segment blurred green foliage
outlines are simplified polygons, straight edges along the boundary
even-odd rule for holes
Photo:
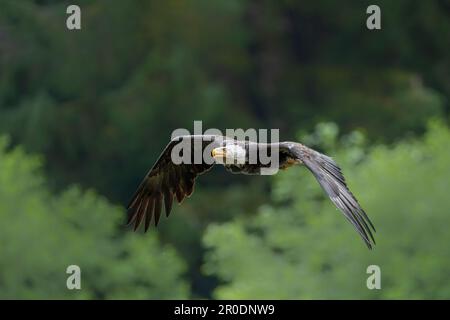
[[[445,169],[432,162],[420,162],[420,169],[403,148],[423,150],[432,142],[421,138],[431,117],[448,122],[450,87],[450,25],[448,1],[381,0],[377,3],[382,9],[382,31],[366,30],[366,7],[373,2],[304,1],[196,0],[191,1],[103,0],[76,0],[82,11],[82,31],[67,31],[66,24],[68,0],[0,0],[0,133],[10,137],[10,148],[3,141],[0,162],[0,216],[6,218],[0,233],[0,297],[148,298],[187,297],[285,297],[444,297],[446,293],[437,289],[435,283],[446,281],[446,261],[421,257],[421,246],[437,245],[431,236],[395,258],[395,250],[378,249],[399,240],[399,236],[420,236],[425,222],[418,219],[406,224],[405,210],[427,212],[431,225],[440,224],[449,206],[431,188],[445,173]],[[352,230],[320,193],[314,180],[301,170],[291,170],[275,178],[233,176],[218,168],[198,180],[194,196],[175,209],[173,215],[144,237],[124,228],[124,208],[139,182],[177,128],[193,129],[193,120],[203,120],[203,128],[279,128],[282,140],[300,140],[327,152],[341,161],[353,191],[379,226],[379,245],[373,253],[366,252]],[[394,289],[379,293],[363,291],[360,280],[346,281],[343,258],[351,260],[351,270],[364,279],[363,265],[369,260],[389,265]],[[65,290],[65,268],[70,264],[80,264],[86,279],[81,294]],[[411,267],[400,276],[404,263],[419,259],[425,271],[410,280]],[[277,232],[290,249],[271,248]],[[271,281],[255,284],[259,278],[275,279],[276,272],[282,275],[276,287]],[[445,136],[446,128],[432,129],[426,137]],[[348,242],[343,249],[332,246],[348,233]],[[314,254],[305,249],[306,245],[319,246]],[[389,166],[387,158],[390,154],[399,163]],[[387,226],[387,214],[399,224]],[[300,227],[304,242],[293,235]],[[420,185],[429,196],[419,198]],[[254,274],[238,261],[254,266]],[[305,185],[290,179],[305,179]],[[403,156],[406,170],[399,166]],[[42,160],[28,154],[40,154]],[[266,225],[273,219],[273,229]]]
[[[180,276],[185,270],[185,265],[170,246],[161,248],[155,236],[151,234],[147,239],[131,234],[122,234],[118,231],[123,228],[122,210],[109,204],[106,200],[91,191],[83,192],[74,186],[57,196],[52,196],[48,191],[41,173],[39,158],[25,155],[23,150],[17,148],[5,153],[6,139],[0,140],[0,219],[4,222],[0,226],[0,298],[44,299],[79,298],[119,298],[123,299],[146,298],[162,299],[167,298],[186,298],[188,293],[188,285]],[[68,290],[66,286],[66,267],[74,264],[81,268],[82,290]]]

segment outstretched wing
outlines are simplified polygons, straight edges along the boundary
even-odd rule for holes
[[[283,152],[288,152],[292,157],[301,161],[313,174],[323,189],[327,194],[337,208],[339,208],[347,219],[356,229],[370,250],[375,243],[375,241],[372,233],[372,229],[375,233],[375,228],[367,215],[351,192],[348,188],[344,177],[339,166],[335,163],[333,159],[329,157],[298,143],[280,143],[280,150]]]
[[[224,137],[209,135],[195,135],[191,136],[183,136],[173,139],[166,147],[155,164],[144,178],[131,200],[127,209],[128,219],[128,224],[134,224],[135,231],[144,220],[146,232],[153,216],[155,227],[158,223],[161,215],[162,203],[164,202],[166,217],[170,214],[174,198],[180,203],[192,194],[196,177],[210,169],[214,163],[211,158],[208,162],[203,157],[203,151],[211,149],[219,145]],[[181,153],[176,155],[183,156],[184,160],[189,159],[189,161],[178,162],[172,160],[172,152],[176,146],[180,147]],[[183,154],[186,150],[189,154]],[[210,156],[210,152],[204,154]]]

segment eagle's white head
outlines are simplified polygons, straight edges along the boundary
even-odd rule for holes
[[[234,143],[230,143],[222,147],[219,147],[212,150],[211,154],[217,163],[226,164],[232,165],[230,164],[240,165],[245,164],[246,160],[246,149],[239,145]]]

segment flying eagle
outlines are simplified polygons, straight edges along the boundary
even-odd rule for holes
[[[355,228],[370,250],[375,243],[372,231],[376,232],[374,226],[349,189],[338,165],[329,157],[299,143],[293,142],[284,142],[267,144],[247,141],[240,141],[223,136],[213,135],[190,135],[177,137],[171,140],[143,180],[132,198],[127,210],[128,218],[128,224],[134,224],[135,231],[143,221],[146,232],[153,216],[155,227],[159,222],[163,201],[167,218],[171,211],[174,198],[180,203],[192,194],[196,177],[210,170],[214,164],[219,163],[232,173],[245,174],[261,174],[264,167],[268,169],[269,165],[261,160],[259,154],[271,154],[278,153],[278,169],[285,169],[294,165],[304,165],[315,177],[325,192],[337,208],[341,210],[345,217]],[[174,161],[172,155],[182,142],[188,146],[180,152],[188,161]],[[200,154],[200,159],[195,159],[195,153]],[[256,160],[250,156],[256,154]]]

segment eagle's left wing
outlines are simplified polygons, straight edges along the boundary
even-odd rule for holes
[[[348,221],[352,224],[363,239],[367,246],[371,249],[375,242],[372,232],[372,229],[375,233],[375,228],[367,215],[351,192],[348,188],[344,177],[339,166],[335,163],[333,159],[327,156],[309,148],[299,143],[290,143],[286,142],[280,144],[280,149],[284,152],[288,152],[290,156],[301,161],[313,174],[323,189],[327,194],[336,207],[340,209]]]

